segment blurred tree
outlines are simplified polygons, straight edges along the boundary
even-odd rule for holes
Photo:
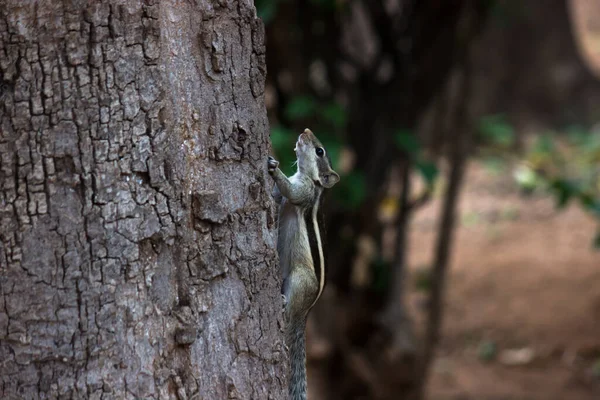
[[[269,87],[272,98],[270,113],[275,126],[274,147],[284,154],[292,149],[288,126],[298,130],[309,125],[335,152],[342,177],[340,188],[329,213],[329,226],[335,226],[328,235],[330,264],[329,279],[332,304],[327,304],[327,297],[317,307],[314,317],[324,329],[334,347],[329,355],[327,378],[327,398],[352,398],[367,394],[380,398],[398,399],[398,393],[408,393],[415,388],[417,349],[403,305],[403,294],[407,228],[413,211],[427,200],[437,173],[436,161],[448,153],[455,154],[451,147],[458,129],[470,129],[461,121],[447,120],[467,101],[449,83],[452,72],[462,65],[469,47],[494,2],[474,0],[449,2],[429,1],[392,1],[368,0],[353,2],[318,1],[265,1],[263,10],[267,15]],[[413,194],[412,171],[418,171],[426,183],[423,193]],[[423,129],[422,120],[433,109],[434,121],[429,129]],[[384,241],[393,236],[392,252],[386,251]],[[339,110],[332,119],[323,112],[328,108]],[[454,203],[451,199],[448,210],[453,212]]]
[[[263,25],[248,2],[74,2],[70,1],[28,2],[4,0],[0,12],[0,361],[0,398],[124,398],[284,399],[286,366],[280,329],[282,304],[276,266],[273,203],[267,190],[268,123],[264,110],[265,49]]]
[[[573,34],[579,50],[583,58],[590,69],[599,79],[600,77],[600,2],[593,0],[567,0],[569,9]]]

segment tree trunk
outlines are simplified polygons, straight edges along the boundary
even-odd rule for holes
[[[415,393],[415,400],[426,400],[426,387],[443,325],[445,289],[454,237],[457,206],[465,172],[472,145],[471,145],[474,128],[473,118],[470,114],[469,105],[472,99],[471,44],[475,36],[480,30],[479,19],[473,8],[466,8],[462,16],[462,36],[458,37],[460,65],[457,72],[457,93],[452,93],[450,88],[446,89],[451,93],[442,93],[441,102],[448,102],[447,106],[454,108],[450,121],[446,121],[445,127],[442,131],[442,135],[453,139],[449,145],[447,187],[442,204],[441,214],[435,247],[432,271],[431,287],[428,302],[428,311],[423,342],[423,349],[417,374],[417,381]],[[451,106],[450,102],[455,102],[454,107]]]
[[[264,30],[251,2],[229,0],[186,2],[162,1],[114,1],[101,5],[94,2],[3,0],[0,14],[0,398],[107,398],[284,399],[286,391],[286,359],[282,343],[282,304],[275,249],[274,208],[267,186],[268,125],[264,105]]]

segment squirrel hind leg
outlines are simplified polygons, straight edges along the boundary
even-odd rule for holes
[[[286,300],[286,312],[292,320],[305,319],[318,293],[318,283],[313,271],[305,267],[292,268],[289,276],[284,280],[284,284],[282,290]]]

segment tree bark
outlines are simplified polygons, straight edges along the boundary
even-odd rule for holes
[[[280,284],[276,267],[274,209],[267,186],[268,125],[264,105],[265,56],[264,31],[251,2],[230,0],[185,2],[165,1],[112,1],[108,4],[78,1],[32,1],[8,0],[0,9],[0,398],[38,398],[285,399],[287,359],[283,350]]]

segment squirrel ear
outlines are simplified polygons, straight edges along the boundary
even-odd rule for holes
[[[330,188],[334,186],[340,179],[339,175],[334,171],[333,170],[329,170],[328,172],[321,175],[320,179],[322,186],[329,189]]]

